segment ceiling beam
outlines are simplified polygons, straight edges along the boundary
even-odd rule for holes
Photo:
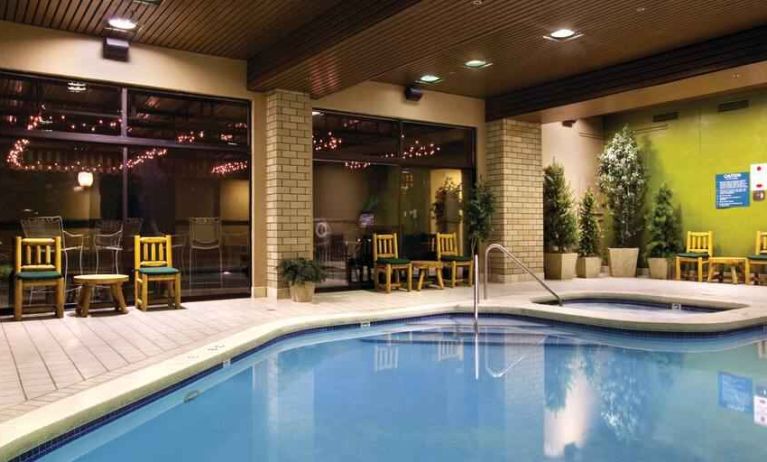
[[[342,1],[327,11],[248,60],[247,73],[248,89],[254,91],[263,91],[271,89],[266,83],[272,78],[313,56],[406,9],[420,2],[422,0],[356,0],[354,1]]]
[[[486,99],[486,120],[490,121],[524,114],[656,85],[767,60],[767,26],[761,26],[752,29],[678,48],[658,54],[514,91]]]

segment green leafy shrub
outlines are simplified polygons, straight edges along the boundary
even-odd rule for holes
[[[544,169],[543,205],[544,211],[544,246],[547,252],[568,252],[575,245],[577,238],[576,220],[573,211],[573,203],[570,189],[566,182],[562,165],[554,163]]]
[[[307,282],[318,283],[323,282],[326,277],[325,272],[319,263],[313,260],[308,260],[304,258],[298,258],[294,259],[285,259],[280,262],[277,268],[282,279],[290,285],[300,285]]]
[[[612,137],[599,158],[598,182],[600,189],[605,196],[607,207],[611,214],[617,247],[625,247],[636,246],[642,227],[642,211],[646,185],[646,178],[644,168],[641,161],[639,149],[633,133],[628,126],[624,126],[621,130]]]
[[[657,258],[668,258],[676,254],[682,250],[680,227],[677,213],[673,206],[672,200],[673,194],[670,188],[665,184],[660,187],[654,199],[655,204],[653,210],[648,217],[648,229],[649,239],[646,250],[648,257]]]
[[[587,189],[580,203],[578,210],[578,219],[579,235],[578,252],[580,256],[585,257],[598,256],[599,252],[599,242],[601,238],[601,231],[595,215],[596,200],[592,192]]]
[[[468,236],[471,244],[472,254],[475,254],[481,243],[489,239],[492,228],[492,217],[495,212],[496,203],[496,199],[494,194],[488,186],[481,180],[476,183],[470,198],[466,203],[465,217],[468,230]]]

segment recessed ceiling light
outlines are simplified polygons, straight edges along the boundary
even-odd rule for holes
[[[116,29],[128,31],[136,28],[137,24],[133,21],[129,19],[123,18],[115,17],[108,20],[108,24],[112,27]]]
[[[572,30],[571,29],[563,28],[564,29],[559,29],[549,34],[551,38],[560,39],[565,39],[570,38],[577,34]]]
[[[426,74],[421,76],[418,80],[419,84],[420,83],[432,84],[440,82],[442,80],[439,76],[431,74]]]
[[[68,91],[74,93],[79,93],[87,90],[87,85],[83,82],[79,82],[72,81],[68,82],[67,87]]]
[[[320,111],[313,110],[312,112],[312,116],[318,116],[324,114]]]
[[[492,65],[493,64],[485,60],[479,59],[471,59],[473,60],[466,61],[464,64],[465,67],[472,69],[480,69],[488,67]]]

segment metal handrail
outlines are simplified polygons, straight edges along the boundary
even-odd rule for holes
[[[484,299],[488,299],[488,287],[487,289],[489,272],[489,255],[492,250],[499,250],[516,264],[529,274],[544,288],[556,298],[559,306],[564,306],[561,297],[555,292],[542,280],[523,263],[517,258],[506,248],[500,244],[496,243],[488,246],[485,252],[484,273]]]

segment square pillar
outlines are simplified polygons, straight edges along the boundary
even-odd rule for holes
[[[266,205],[266,272],[267,296],[275,298],[288,297],[288,288],[280,279],[276,267],[282,259],[302,257],[309,259],[313,258],[312,133],[311,100],[308,94],[281,90],[276,90],[266,94]]]
[[[534,272],[543,276],[543,190],[541,130],[541,124],[507,119],[502,119],[487,123],[486,165],[488,166],[485,180],[496,196],[497,206],[493,221],[493,233],[490,239],[492,243],[501,243]],[[531,279],[525,272],[500,254],[496,253],[490,259],[490,279],[497,282],[506,282]]]

